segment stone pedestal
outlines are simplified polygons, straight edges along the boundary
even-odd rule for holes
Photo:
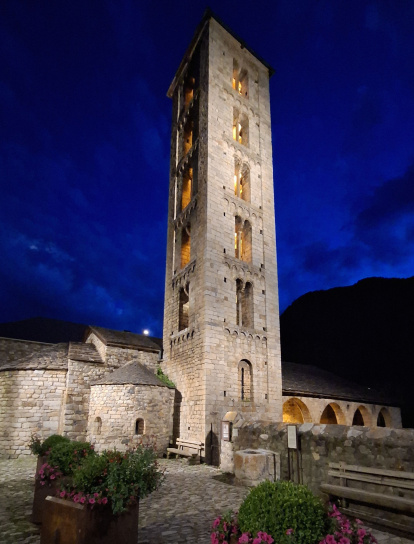
[[[234,470],[236,479],[244,485],[251,486],[256,486],[261,482],[267,480],[274,481],[280,479],[280,454],[271,451],[262,449],[249,449],[247,450],[241,450],[234,453]]]

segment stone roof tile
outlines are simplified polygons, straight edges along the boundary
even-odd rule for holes
[[[107,374],[102,378],[91,384],[92,385],[120,385],[124,384],[139,385],[145,385],[167,387],[169,387],[164,383],[152,372],[143,365],[136,361],[133,361]]]
[[[100,327],[90,326],[90,331],[95,332],[99,338],[100,338],[108,345],[114,345],[126,347],[130,347],[158,352],[162,349],[162,339],[134,333],[127,331],[118,331]]]

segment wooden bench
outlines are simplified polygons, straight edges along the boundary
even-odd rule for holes
[[[204,446],[204,443],[200,441],[194,441],[177,438],[176,441],[176,448],[170,447],[167,448],[167,458],[169,458],[170,454],[174,454],[191,458],[201,458],[201,452]]]
[[[414,473],[384,469],[364,467],[342,463],[329,463],[328,475],[335,483],[323,483],[319,489],[330,496],[341,499],[341,510],[345,513],[362,516],[364,520],[383,525],[400,530],[414,532],[414,518],[409,520],[409,516],[414,516]],[[375,511],[370,509],[366,507],[375,507]]]

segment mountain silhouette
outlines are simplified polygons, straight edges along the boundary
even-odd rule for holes
[[[295,300],[280,316],[282,361],[313,365],[364,385],[374,387],[385,392],[392,403],[402,406],[403,426],[414,428],[414,276],[406,279],[372,277],[364,279],[351,286],[334,288],[322,291],[309,292]]]

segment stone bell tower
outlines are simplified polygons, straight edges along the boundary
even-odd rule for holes
[[[272,69],[207,9],[167,93],[173,103],[164,324],[164,352],[163,369],[177,386],[174,427],[175,437],[204,442],[206,461],[218,462],[221,427],[220,423],[227,412],[237,412],[247,419],[282,421],[282,403],[278,298],[269,87]]]

